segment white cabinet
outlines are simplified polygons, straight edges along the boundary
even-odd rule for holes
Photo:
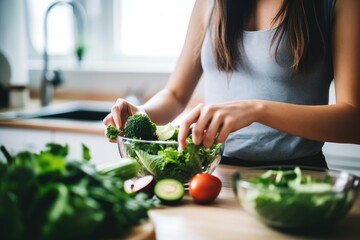
[[[67,132],[61,132],[57,131],[55,134],[56,143],[64,144],[68,144],[70,150],[69,157],[74,159],[78,159],[82,157],[82,144],[84,144],[90,149],[91,159],[92,163],[98,163],[107,161],[111,161],[116,159],[120,159],[120,155],[118,151],[117,144],[108,142],[107,138],[103,135]]]
[[[54,141],[54,132],[47,130],[40,130],[17,128],[8,128],[0,127],[0,145],[4,145],[11,155],[19,151],[25,150],[36,151],[43,149],[46,143]]]
[[[114,160],[120,158],[117,146],[117,144],[108,142],[106,137],[103,135],[69,132],[42,130],[19,128],[0,128],[0,145],[4,145],[11,154],[17,153],[18,151],[27,150],[38,152],[44,148],[46,144],[52,142],[62,144],[68,144],[70,151],[68,157],[74,159],[80,159],[82,156],[82,144],[84,144],[90,149],[91,159],[92,163],[96,163]],[[1,153],[0,155],[0,159],[2,159]]]
[[[329,166],[328,168],[345,170],[357,175],[360,176],[360,145],[352,144],[325,143],[323,150],[325,156]]]

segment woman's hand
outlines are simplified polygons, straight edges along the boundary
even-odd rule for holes
[[[186,139],[190,127],[192,126],[192,138],[195,145],[202,144],[206,147],[210,147],[215,142],[224,142],[230,133],[245,127],[256,121],[262,105],[256,101],[251,100],[247,101],[240,101],[228,102],[217,104],[211,104],[207,105],[202,103],[198,105],[191,111],[187,115],[183,120],[180,126],[179,136],[178,134],[179,148],[184,149],[186,145]]]
[[[123,128],[126,121],[128,117],[137,113],[145,113],[145,111],[142,107],[134,105],[124,99],[119,98],[113,106],[112,105],[111,112],[104,118],[103,123],[106,127],[110,125],[112,125],[117,129],[119,130]],[[108,141],[114,142],[114,140],[110,140]]]

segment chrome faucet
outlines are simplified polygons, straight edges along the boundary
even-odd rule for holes
[[[44,63],[43,74],[40,89],[41,106],[45,106],[49,105],[52,100],[54,92],[54,88],[63,82],[62,73],[58,70],[53,71],[49,70],[49,65],[48,42],[48,16],[51,10],[56,6],[60,4],[67,4],[71,6],[73,10],[73,13],[76,19],[76,28],[77,32],[75,35],[76,49],[76,53],[78,61],[81,62],[83,57],[84,49],[84,36],[85,22],[86,16],[85,11],[81,4],[76,0],[59,0],[50,5],[47,9],[44,20],[44,50],[43,55]]]

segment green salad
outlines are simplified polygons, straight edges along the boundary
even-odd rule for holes
[[[128,118],[122,130],[116,130],[113,126],[109,125],[107,129],[107,138],[114,139],[120,136],[122,137],[121,144],[127,155],[140,163],[140,175],[153,175],[156,179],[173,178],[185,183],[189,181],[191,177],[198,173],[208,171],[213,165],[215,159],[219,156],[222,144],[218,143],[214,143],[209,149],[201,145],[195,145],[192,141],[191,134],[187,138],[187,144],[185,149],[181,151],[178,150],[177,136],[180,128],[172,126],[171,123],[162,126],[158,126],[152,122],[148,116],[144,114],[135,114]]]
[[[317,227],[335,222],[347,213],[352,204],[354,196],[354,192],[350,191],[334,191],[330,176],[323,173],[321,178],[315,178],[305,174],[298,167],[290,170],[268,170],[258,177],[254,177],[247,179],[250,184],[242,193],[238,188],[239,197],[244,208],[253,212],[263,221],[268,225],[281,228],[292,228]]]
[[[184,183],[187,183],[191,177],[198,173],[207,171],[220,152],[221,144],[214,144],[210,148],[206,148],[200,145],[196,145],[192,142],[191,137],[188,137],[186,147],[183,151],[179,151],[177,142],[172,141],[161,143],[149,143],[141,141],[132,141],[126,142],[127,146],[125,147],[128,155],[132,158],[137,160],[140,164],[140,175],[146,175],[150,174],[156,177],[156,179],[170,178],[174,178]]]

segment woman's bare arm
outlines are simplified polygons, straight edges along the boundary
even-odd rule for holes
[[[325,106],[302,106],[270,102],[264,102],[264,112],[261,117],[260,122],[285,132],[315,140],[334,142],[360,143],[360,43],[360,1],[356,0],[337,0],[334,19],[332,43],[332,51],[334,71],[334,77],[336,100],[336,104]]]
[[[175,68],[164,90],[161,91],[154,96],[142,106],[143,108],[153,121],[158,124],[165,124],[171,121],[183,111],[190,99],[202,74],[202,69],[200,59],[200,55],[195,52],[201,42],[202,38],[202,34],[205,28],[205,23],[204,21],[207,8],[207,0],[196,0],[190,21],[184,46]]]

